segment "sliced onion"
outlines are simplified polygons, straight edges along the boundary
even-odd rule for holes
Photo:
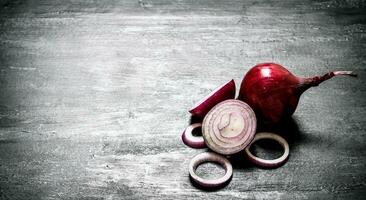
[[[251,143],[245,150],[248,160],[259,166],[267,168],[273,168],[278,167],[280,166],[286,162],[289,156],[289,146],[286,140],[277,134],[265,132],[260,132],[262,133],[257,133],[255,137]],[[261,139],[270,139],[274,140],[280,144],[284,149],[284,154],[280,157],[276,159],[270,160],[263,159],[255,156],[250,152],[250,148],[252,144]]]
[[[204,140],[202,136],[193,136],[192,131],[196,128],[197,128],[201,127],[201,123],[194,123],[196,124],[189,125],[185,130],[182,135],[182,139],[185,144],[190,147],[195,148],[205,148],[206,146]]]
[[[238,152],[242,150],[247,147],[254,137],[256,130],[257,122],[255,114],[253,110],[245,103],[241,101],[237,100],[226,100],[216,105],[205,117],[203,121],[202,129],[203,137],[207,146],[212,150],[218,153],[226,155],[230,155]]]
[[[192,180],[199,185],[206,188],[215,188],[223,186],[229,181],[230,181],[233,174],[233,169],[231,163],[224,157],[215,153],[211,152],[205,152],[197,155],[192,159],[189,165],[189,174]],[[204,163],[207,162],[214,162],[219,164],[222,165],[225,170],[225,174],[223,177],[216,179],[205,179],[197,175],[195,171],[200,164]]]
[[[222,85],[216,89],[207,96],[200,101],[189,111],[192,115],[203,118],[210,110],[212,108],[217,104],[225,100],[230,99],[234,99],[236,90],[235,83],[233,79],[232,80]]]

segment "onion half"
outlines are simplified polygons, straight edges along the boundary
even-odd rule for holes
[[[235,83],[233,79],[228,82],[222,85],[216,89],[200,101],[190,110],[188,111],[194,116],[195,116],[203,118],[210,110],[212,108],[217,104],[225,100],[230,99],[234,99],[236,90]]]
[[[205,117],[202,124],[202,132],[206,145],[212,150],[218,153],[225,155],[230,155],[238,152],[244,149],[251,142],[254,137],[256,130],[257,122],[256,117],[254,111],[250,107],[250,106],[243,102],[238,100],[226,100],[216,105]]]

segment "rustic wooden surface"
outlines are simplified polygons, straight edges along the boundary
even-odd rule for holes
[[[0,0],[0,199],[226,199],[238,198],[259,199],[364,199],[366,194],[366,78],[366,22],[365,1],[349,0],[311,1],[307,0],[227,1],[116,0],[96,1],[92,0],[54,1],[43,0],[37,1]],[[239,156],[233,158],[234,176],[230,184],[221,190],[208,192],[193,187],[188,177],[188,163],[193,156],[202,151],[188,148],[181,142],[180,133],[191,122],[187,109],[217,86],[232,78],[239,84],[245,72],[254,64],[267,61],[280,63],[299,76],[320,75],[331,70],[340,69],[353,70],[359,74],[359,78],[337,77],[305,93],[292,120],[276,131],[288,139],[291,148],[290,159],[283,167],[271,170],[260,169],[247,163]],[[205,165],[199,169],[203,177],[222,172],[217,166]]]

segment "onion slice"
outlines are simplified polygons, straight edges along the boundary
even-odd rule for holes
[[[217,104],[225,100],[230,99],[234,99],[236,90],[235,83],[233,79],[228,82],[222,85],[216,89],[207,96],[200,101],[190,110],[189,111],[192,115],[203,118],[210,110],[212,108]]]
[[[246,155],[249,160],[250,161],[255,164],[262,167],[269,168],[273,168],[278,167],[285,163],[287,160],[289,156],[289,146],[286,140],[277,134],[265,132],[260,132],[262,133],[257,133],[255,137],[251,143],[245,150]],[[263,159],[255,156],[250,152],[250,148],[252,144],[261,139],[271,139],[277,141],[284,149],[284,154],[280,157],[276,159],[270,160]]]
[[[192,131],[196,128],[201,127],[201,123],[195,123],[193,124],[188,126],[184,131],[182,135],[182,141],[188,146],[194,148],[205,148],[206,146],[204,140],[202,136],[193,136]]]
[[[254,137],[256,131],[257,123],[256,117],[254,112],[249,105],[239,100],[226,100],[216,105],[205,117],[202,124],[202,131],[203,137],[207,146],[212,150],[220,154],[226,155],[230,155],[238,152],[244,149],[251,142]]]
[[[206,188],[215,188],[223,186],[229,181],[233,174],[233,169],[231,163],[224,157],[215,153],[211,152],[205,152],[197,155],[192,159],[189,165],[189,174],[192,180],[199,185]],[[214,162],[219,164],[222,165],[225,170],[225,174],[224,176],[217,179],[205,179],[197,175],[195,171],[200,164],[204,163],[207,162]]]

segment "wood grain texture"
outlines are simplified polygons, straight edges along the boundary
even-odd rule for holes
[[[0,0],[0,199],[210,199],[364,199],[366,194],[366,72],[366,22],[365,1],[349,0],[327,0],[317,1],[303,0],[231,1],[131,0],[119,1],[115,0],[95,1]],[[353,70],[359,74],[358,79],[335,78],[307,91],[302,97],[293,119],[276,131],[287,139],[291,149],[289,161],[282,167],[272,170],[260,169],[247,163],[239,156],[231,158],[234,168],[234,177],[227,187],[212,193],[194,188],[188,178],[188,163],[195,154],[206,150],[195,150],[184,146],[179,136],[190,121],[189,108],[216,87],[232,78],[239,84],[245,72],[255,63],[273,61],[287,66],[289,70],[300,76],[320,75],[331,70]],[[213,172],[204,169],[203,175]]]

